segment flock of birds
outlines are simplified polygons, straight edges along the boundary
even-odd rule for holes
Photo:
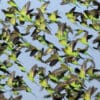
[[[95,100],[100,100],[100,92],[96,92],[98,89],[94,86],[87,88],[86,84],[85,83],[86,81],[91,82],[92,80],[96,80],[100,82],[100,69],[97,69],[94,61],[90,54],[89,55],[88,50],[90,47],[89,42],[93,37],[94,35],[89,33],[87,30],[83,29],[77,29],[73,30],[72,27],[65,22],[59,20],[63,17],[59,15],[58,10],[51,12],[47,12],[47,8],[50,3],[50,1],[46,1],[40,0],[42,3],[41,7],[34,10],[35,9],[30,9],[30,6],[31,2],[29,1],[20,9],[14,0],[10,0],[6,2],[10,5],[7,9],[2,9],[2,13],[3,12],[5,16],[4,20],[0,19],[0,24],[2,27],[0,31],[0,56],[5,55],[7,56],[7,59],[3,61],[0,61],[0,100],[21,100],[22,96],[20,95],[20,91],[25,91],[31,93],[35,96],[32,92],[31,88],[26,84],[22,76],[17,75],[16,71],[10,72],[11,71],[9,69],[13,66],[17,65],[20,70],[22,72],[27,74],[27,78],[34,83],[38,85],[39,84],[40,85],[42,90],[44,89],[49,93],[43,97],[46,98],[52,97],[53,100],[61,100],[65,99],[72,100],[78,100],[81,98],[84,100],[91,100],[92,95],[96,94],[95,95]],[[100,2],[96,0],[62,0],[60,5],[67,5],[71,3],[75,5],[70,10],[70,11],[65,13],[66,18],[72,23],[75,24],[78,22],[81,25],[88,28],[93,29],[97,32],[98,36],[93,40],[93,44],[98,44],[95,46],[91,47],[92,49],[100,51]],[[37,64],[33,65],[31,69],[27,72],[25,67],[20,63],[22,62],[18,60],[18,58],[22,52],[23,47],[25,49],[25,53],[29,51],[29,55],[42,63],[47,64],[51,67],[55,67],[58,62],[60,65],[59,67],[52,71],[48,71],[48,73],[45,72],[47,72],[47,68]],[[30,35],[33,40],[33,41],[38,40],[40,44],[47,46],[48,47],[45,51],[45,48],[40,49],[36,47],[36,46],[24,39],[25,36],[29,36]],[[47,35],[53,35],[57,38],[59,43],[62,47],[63,48],[60,48],[55,44],[51,42],[47,39]],[[96,6],[96,8],[91,10],[86,9],[84,12],[80,12],[76,11],[77,6],[78,2],[81,6],[84,6],[88,8],[90,6]],[[7,99],[3,94],[9,91],[12,91],[15,96],[16,94],[16,97],[11,96],[11,97]],[[54,35],[49,26],[55,23],[57,26],[57,31]],[[20,31],[20,26],[23,26],[26,25],[25,32]],[[70,41],[69,37],[71,34],[74,35],[74,39]],[[47,59],[44,60],[43,57],[50,55]],[[76,68],[70,66],[70,64],[77,66]],[[38,77],[38,84],[34,79]],[[53,88],[50,82],[54,83],[55,88],[54,86]],[[9,90],[6,90],[6,86],[9,87]],[[80,60],[84,61],[80,64]],[[87,23],[89,19],[90,23]],[[82,44],[79,47],[78,44]],[[43,33],[41,36],[41,32]],[[62,54],[60,53],[63,52]]]

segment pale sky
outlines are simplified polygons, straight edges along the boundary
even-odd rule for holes
[[[71,22],[67,20],[64,14],[66,14],[64,13],[68,11],[74,6],[70,4],[71,5],[65,5],[61,6],[59,3],[62,1],[60,0],[47,0],[50,1],[50,5],[48,6],[47,10],[51,12],[57,10],[58,10],[59,13],[62,17],[61,21],[64,22],[65,22],[69,25],[71,25],[73,29],[81,28],[82,29],[87,29],[89,33],[93,34],[95,39],[96,35],[97,37],[97,32],[95,30],[89,29],[85,27],[81,27],[80,25],[76,24],[69,23]],[[19,71],[19,69],[15,66],[10,70],[17,70],[17,74],[24,75],[24,78],[28,85],[32,88],[33,92],[36,96],[36,97],[31,94],[23,92],[20,93],[23,95],[23,99],[21,100],[29,100],[27,99],[32,100],[53,100],[51,99],[44,99],[43,96],[48,93],[44,90],[45,91],[39,91],[41,90],[39,86],[35,84],[34,84],[27,79],[26,76],[26,75]],[[35,64],[37,64],[41,66],[43,66],[47,68],[47,70],[49,70],[49,66],[47,64],[43,64],[31,57],[29,57],[29,53],[24,53],[24,51],[18,59],[21,61],[24,66],[26,66],[27,71],[29,71],[31,67]],[[19,7],[21,8],[27,1],[31,1],[31,8],[36,8],[41,6],[41,3],[37,1],[39,0],[15,0]],[[100,64],[100,52],[97,51],[90,48],[89,51],[89,52],[93,57],[96,64],[96,67],[99,68]],[[29,37],[24,38],[28,40],[27,41],[33,44],[34,45],[39,46],[37,47],[42,48],[43,45],[41,45],[36,41],[34,41]],[[60,46],[57,40],[53,34],[53,36],[49,35],[48,36],[48,37],[50,40],[51,41],[60,47]],[[7,6],[6,2],[3,0],[1,0],[0,5],[0,14],[1,12],[1,8],[6,8]],[[90,84],[88,85],[91,86],[89,85],[94,86],[92,85],[96,86],[97,86],[97,87],[100,91],[100,87],[99,82],[95,81]],[[86,8],[82,7],[84,8],[80,7],[76,7],[78,8],[75,10],[82,11]],[[54,25],[53,27],[51,26],[53,32],[55,32],[55,31],[57,27]],[[4,17],[3,14],[1,17],[0,15],[0,19]],[[4,57],[1,58],[0,56],[0,59],[4,59]],[[58,64],[55,66],[59,66],[59,62]],[[92,47],[92,42],[91,45]],[[10,95],[12,94],[7,94]]]

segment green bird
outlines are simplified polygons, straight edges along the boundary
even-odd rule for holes
[[[10,33],[9,35],[10,29],[9,31],[8,26],[4,25],[3,24],[2,34],[0,34],[0,39],[6,41],[4,42],[8,42],[10,38]]]
[[[46,12],[46,10],[48,6],[50,3],[50,1],[45,1],[47,2],[44,2],[40,8],[39,8],[44,15]]]
[[[93,21],[94,21],[98,20],[99,22],[99,14],[100,16],[99,12],[100,12],[98,8],[97,9],[87,10],[84,11],[85,17]]]
[[[97,9],[87,10],[84,11],[83,20],[85,19],[88,20],[88,19],[92,21],[92,24],[87,25],[89,26],[89,27],[94,29],[98,31],[100,30],[99,23],[98,22],[100,21],[99,16],[100,16],[99,11],[99,6]]]
[[[66,47],[67,45],[68,47],[67,41],[68,43],[68,33],[71,32],[72,32],[71,26],[70,28],[67,24],[66,26],[66,23],[64,23],[58,22],[58,29],[55,35],[58,39],[60,44]]]
[[[38,52],[34,57],[36,60],[40,60],[41,62],[45,62],[42,60],[43,54],[43,49],[39,51]]]
[[[36,19],[33,24],[36,28],[38,31],[42,31],[47,33],[50,34],[51,33],[49,29],[48,30],[48,25],[45,18],[44,17],[44,16],[40,9],[37,8],[38,12],[38,13],[35,14],[35,19]]]
[[[6,83],[9,87],[13,87],[13,82],[15,75],[15,71],[13,71],[8,78],[8,81],[7,79]]]
[[[67,82],[60,82],[55,86],[54,91],[55,89],[55,93],[59,93],[64,90],[67,84],[65,83]]]
[[[5,51],[7,48],[8,44],[4,42],[5,43],[0,43],[0,55],[2,55]]]
[[[15,62],[17,61],[17,56],[15,52],[14,52],[8,56],[9,59]]]
[[[50,74],[54,76],[58,77],[58,79],[59,79],[64,76],[65,73],[70,70],[68,66],[64,64],[61,64],[60,68],[56,69],[53,71],[48,74]]]
[[[84,35],[83,37],[82,35],[82,37],[78,39],[82,44],[88,45],[89,44],[88,41],[90,39],[94,36],[93,35],[89,35],[87,31],[86,31]]]
[[[87,73],[91,75],[92,73],[93,75],[92,70],[91,66],[90,68],[87,68],[87,63],[90,62],[94,65],[92,66],[95,66],[95,64],[93,60],[89,59],[85,60],[81,66],[80,70],[78,67],[77,69],[76,67],[75,72],[78,73],[80,78],[85,79],[86,77],[86,75]],[[95,71],[96,71],[96,70],[95,69]],[[98,69],[98,71],[99,71],[99,70]]]
[[[24,77],[20,76],[17,75],[13,80],[13,88],[16,88],[22,86],[24,83],[23,78]]]
[[[0,81],[3,79],[7,78],[7,75],[0,75]]]
[[[50,98],[55,92],[55,90],[53,88],[49,87],[45,89],[47,90],[46,91],[50,94],[45,95],[44,98]]]
[[[73,7],[69,12],[65,13],[65,16],[73,23],[77,22],[76,21],[76,16],[74,16],[73,12],[75,11],[76,7]]]
[[[64,23],[62,23],[58,22],[58,29],[55,35],[59,40],[60,44],[64,46],[67,46],[68,36],[68,31],[71,31],[69,27]]]
[[[98,22],[100,21],[95,22],[97,21],[94,22],[88,26],[91,28],[92,28],[97,31],[100,31],[100,27],[99,26],[100,24]]]
[[[18,95],[20,93],[18,92],[24,90],[29,93],[30,93],[35,96],[35,95],[36,94],[32,93],[32,89],[25,83],[22,76],[16,76],[13,81],[13,88],[12,89],[13,93]]]
[[[26,72],[26,68],[21,64],[20,63],[17,59],[15,62],[15,65],[16,63],[18,67],[22,72]]]
[[[76,57],[80,55],[79,54],[78,51],[74,50],[78,40],[74,40],[67,45],[69,46],[66,46],[66,47],[62,49],[64,51],[65,55]]]
[[[22,8],[21,10],[16,11],[16,14],[20,15],[18,17],[18,18],[21,24],[22,23],[23,23],[27,21],[30,22],[32,22],[31,16],[32,18],[31,13],[33,10],[34,9],[29,10],[30,5],[30,1],[28,1]]]
[[[6,61],[3,61],[3,65],[4,65],[8,68],[12,67],[13,63],[8,60],[4,60]]]
[[[76,21],[80,22],[81,25],[86,26],[87,26],[87,20],[83,14],[84,13],[80,13],[74,12],[74,14],[77,18],[76,17]],[[79,16],[81,19],[82,20],[77,19]]]
[[[30,81],[31,80],[33,82],[34,82],[34,78],[37,73],[37,70],[38,66],[36,65],[34,65],[30,70],[27,75]]]
[[[40,80],[45,77],[45,76],[46,72],[45,74],[46,70],[44,67],[39,67],[38,70],[37,74],[39,75]]]
[[[53,23],[58,22],[58,18],[62,18],[58,15],[58,10],[55,11],[51,13],[47,13],[49,19],[49,23]]]
[[[78,61],[80,58],[80,56],[75,57],[73,56],[66,57],[65,55],[64,60],[64,61],[67,65],[69,63],[77,65],[79,65]]]
[[[13,0],[9,0],[11,1],[8,1],[8,4],[12,6],[6,11],[7,10],[2,10],[5,14],[7,18],[5,19],[9,19],[11,24],[14,25],[18,24],[16,22],[16,21],[18,18],[21,24],[25,22],[26,21],[30,21],[31,22],[32,21],[31,18],[33,15],[30,13],[34,10],[33,9],[29,10],[30,2],[27,2],[21,10],[17,8],[19,7],[17,5]]]
[[[79,74],[79,76],[81,79],[85,79],[86,77],[86,62],[84,62],[81,67],[79,70],[79,68],[75,68],[75,72]]]
[[[48,80],[47,79],[43,79],[39,81],[40,85],[44,88],[46,88],[50,87],[48,83]]]
[[[4,60],[3,62],[0,62],[0,65],[2,69],[7,70],[7,68],[8,68],[12,67],[13,63],[8,60]]]
[[[89,66],[91,67],[87,68],[86,73],[87,74],[90,76],[90,79],[96,76],[96,73],[98,76],[97,72],[100,72],[100,69],[96,69],[95,67]]]
[[[66,39],[67,34],[66,36],[67,33],[65,32],[66,28],[67,28],[65,23],[58,22],[57,26],[58,24],[58,29],[56,35],[55,33],[56,36],[59,40],[64,39]]]
[[[49,79],[56,83],[59,82],[59,79],[63,78],[65,73],[69,70],[68,66],[64,65],[66,64],[61,64],[61,67],[57,69],[55,69],[55,70],[51,72],[49,71],[48,77],[51,78]]]
[[[61,82],[58,83],[55,88],[55,92],[59,93],[60,92],[64,90],[66,90],[70,88],[70,84],[76,81],[79,81],[79,79],[76,75],[72,74],[65,76],[65,80],[64,78],[65,81]]]
[[[83,33],[84,32],[86,31],[82,29],[77,29],[75,30],[76,32],[75,36],[77,36]]]
[[[18,7],[15,1],[13,0],[9,0],[8,3],[11,7]]]
[[[19,39],[23,37],[22,36],[19,31],[14,30],[10,35],[10,40],[15,44],[19,43]]]
[[[50,71],[48,77],[52,82],[56,83],[60,82],[59,81],[58,77],[56,75],[52,75]]]
[[[48,59],[43,62],[45,63],[49,63],[50,66],[54,66],[58,61],[61,61],[62,63],[62,58],[59,56],[57,52],[53,54],[48,58]]]
[[[44,56],[55,52],[57,51],[56,48],[52,48],[48,47],[44,52],[43,54]]]
[[[61,0],[63,1],[59,4],[64,5],[65,5],[69,3],[73,3],[76,4],[77,2],[77,0]]]
[[[10,74],[8,70],[6,69],[8,69],[4,64],[0,64],[0,71],[7,74]],[[2,77],[3,77],[3,76],[2,75]]]
[[[87,53],[88,48],[88,44],[86,47],[82,48],[77,48],[77,50],[78,52],[83,54]]]
[[[91,88],[87,88],[89,89],[85,91],[87,92],[84,93],[83,99],[86,100],[91,100],[91,96],[96,92],[97,88],[93,87],[89,87]]]
[[[95,49],[99,50],[100,48],[100,34],[97,38],[96,36],[96,39],[93,40],[93,43],[98,43],[97,47],[92,47]]]
[[[37,40],[38,36],[39,38],[39,34],[41,31],[37,28],[35,28],[32,33],[31,36],[33,40]]]
[[[16,12],[18,10],[18,6],[16,4],[13,0],[9,0],[11,1],[8,1],[8,4],[12,6],[10,7],[6,10],[3,9],[2,12],[5,14],[7,22],[8,21],[11,21],[9,22],[13,25],[16,25],[16,19],[17,21],[16,17],[17,19]]]

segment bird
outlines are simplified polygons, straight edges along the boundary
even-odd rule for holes
[[[92,95],[96,92],[97,88],[93,87],[91,87],[87,89],[83,96],[84,100],[91,100]]]
[[[8,3],[10,6],[14,7],[18,7],[15,1],[13,0],[9,0]]]
[[[57,23],[58,22],[58,18],[62,18],[58,15],[58,10],[55,11],[51,13],[47,13],[49,21],[49,23],[55,23],[56,22]]]
[[[38,12],[38,13],[35,14],[35,17],[36,21],[35,19],[33,25],[35,26],[38,31],[42,31],[47,33],[50,34],[51,33],[48,27],[48,25],[45,18],[44,17],[44,16],[40,9],[37,8]]]
[[[39,8],[43,14],[47,14],[46,13],[47,8],[50,3],[50,1],[45,1],[47,2],[44,2],[40,8]]]
[[[95,49],[100,50],[100,35],[96,37],[93,41],[93,43],[98,43],[97,47],[92,47]]]
[[[69,45],[64,48],[61,49],[64,51],[65,55],[70,56],[78,57],[79,56],[79,52],[75,50],[74,50],[76,45],[78,41],[79,40],[74,40],[72,41],[68,44]]]
[[[69,12],[65,13],[65,16],[73,23],[77,22],[76,21],[76,16],[74,16],[73,12],[75,11],[76,7],[73,7]]]
[[[15,77],[15,71],[13,71],[9,76],[7,82],[6,80],[6,84],[10,87],[13,87],[13,81]]]
[[[62,58],[59,56],[57,52],[53,54],[49,57],[49,58],[44,61],[44,63],[49,63],[49,64],[51,67],[55,65],[58,61],[62,62]]]
[[[30,4],[31,4],[29,0],[22,8],[21,10],[17,10],[16,13],[17,14],[19,15],[18,18],[21,24],[25,23],[27,21],[32,22],[31,16],[32,17],[30,13],[34,10],[33,9],[29,10]]]
[[[0,54],[1,56],[4,52],[5,54],[5,50],[7,49],[8,44],[4,42],[2,43],[0,43]]]
[[[31,80],[33,82],[34,82],[34,78],[37,73],[37,68],[39,67],[35,64],[30,70],[27,74],[27,75],[30,81]]]

